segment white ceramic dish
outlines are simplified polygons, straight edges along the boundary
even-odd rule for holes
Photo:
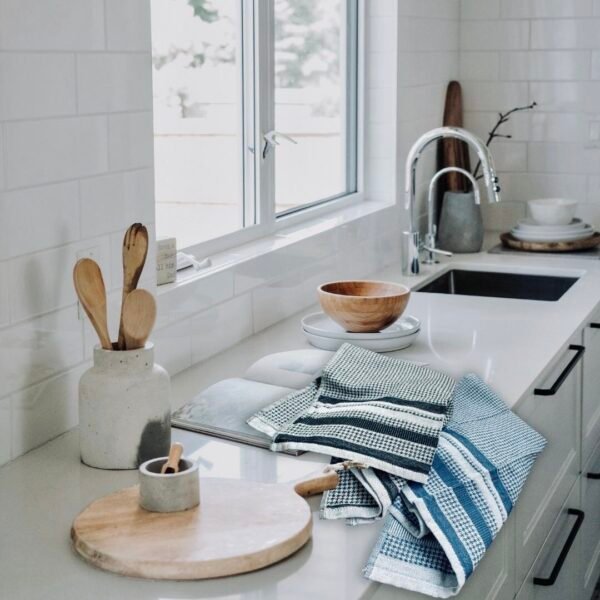
[[[515,229],[522,231],[528,231],[536,233],[556,233],[580,231],[592,227],[588,224],[582,222],[581,219],[575,218],[572,222],[567,225],[541,225],[539,224],[531,218],[526,218],[519,221]]]
[[[593,229],[585,230],[572,233],[564,233],[554,234],[544,233],[536,234],[534,233],[521,231],[515,228],[511,232],[512,236],[521,241],[556,242],[561,242],[576,241],[586,239],[592,237],[594,233]]]
[[[416,317],[408,315],[402,317],[391,325],[379,332],[369,333],[351,333],[346,331],[338,324],[331,319],[323,312],[316,312],[308,315],[302,319],[301,323],[304,330],[318,336],[347,341],[393,339],[413,334],[419,330],[421,323]]]
[[[388,352],[400,350],[411,346],[419,335],[419,330],[412,334],[394,338],[372,339],[355,340],[339,339],[316,335],[308,331],[303,329],[303,332],[311,345],[324,350],[332,351],[336,351],[345,343],[351,343],[357,346],[377,352]]]
[[[546,199],[537,199],[528,201],[528,205],[531,216],[538,223],[542,225],[567,225],[573,221],[577,204],[576,200],[561,198],[548,198]]]

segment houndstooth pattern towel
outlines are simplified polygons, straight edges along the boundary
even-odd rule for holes
[[[438,443],[440,433],[449,412],[449,405],[455,384],[451,377],[427,367],[391,358],[345,343],[324,368],[321,378],[303,390],[296,392],[260,411],[248,420],[249,425],[271,437],[273,450],[306,450],[361,462],[369,466],[413,481],[426,482]]]
[[[442,433],[429,478],[425,484],[407,482],[396,496],[386,518],[382,532],[363,572],[369,579],[442,598],[457,595],[478,564],[512,510],[536,457],[543,449],[546,440],[505,407],[503,402],[475,375],[468,375],[458,383],[454,397],[452,418]]]

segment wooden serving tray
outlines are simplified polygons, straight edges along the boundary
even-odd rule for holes
[[[592,237],[580,240],[556,242],[529,242],[516,239],[510,232],[500,234],[500,239],[503,245],[513,249],[532,252],[571,252],[592,249],[600,245],[600,233],[595,231]]]

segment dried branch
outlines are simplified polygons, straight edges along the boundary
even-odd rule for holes
[[[499,128],[511,119],[508,118],[514,113],[521,111],[530,110],[537,106],[537,102],[533,102],[527,106],[517,107],[512,109],[505,113],[498,112],[499,118],[493,129],[489,132],[487,141],[485,146],[489,146],[493,139],[498,138],[512,139],[512,135],[498,133]],[[473,173],[474,177],[478,180],[484,176],[478,173],[481,167],[481,161],[478,162]]]

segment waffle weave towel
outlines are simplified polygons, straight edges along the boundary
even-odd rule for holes
[[[273,450],[304,450],[352,460],[413,481],[425,482],[429,474],[442,428],[449,414],[449,407],[455,383],[451,377],[430,368],[391,358],[345,343],[324,368],[321,378],[303,390],[296,392],[260,411],[248,420],[249,425],[271,437]]]
[[[458,383],[454,397],[452,418],[442,433],[430,476],[425,484],[407,482],[396,496],[386,518],[382,532],[363,573],[370,579],[442,598],[458,594],[492,542],[511,511],[525,482],[534,461],[545,445],[545,440],[505,406],[503,402],[476,375],[467,375]]]

